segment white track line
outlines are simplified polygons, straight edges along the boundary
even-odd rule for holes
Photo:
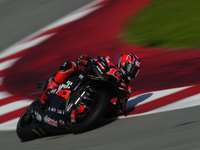
[[[0,71],[10,68],[11,66],[19,60],[19,58],[16,58],[12,59],[5,61],[1,63],[0,64]]]
[[[186,98],[185,98],[181,100],[167,105],[156,109],[150,112],[155,113],[169,111],[180,109],[191,107],[192,107],[200,105],[200,94],[197,94],[190,97]]]
[[[13,96],[11,94],[6,91],[1,91],[0,94],[0,100],[2,100],[11,96]],[[1,109],[0,108],[0,110],[1,110]]]
[[[10,120],[7,122],[0,124],[0,131],[13,130],[15,130],[17,125],[17,123],[19,119],[19,118],[19,117],[12,120]]]
[[[142,105],[148,102],[151,102],[152,101],[168,95],[175,93],[188,88],[192,86],[185,86],[187,87],[183,87],[170,89],[155,91],[150,92],[146,93],[140,94],[136,96],[129,98],[129,100],[128,100],[126,109],[128,109],[134,106],[137,106]]]
[[[54,35],[55,34],[51,34],[43,36],[42,36],[29,42],[20,44],[19,45],[15,45],[10,47],[6,49],[2,52],[0,54],[0,59],[7,57],[14,54],[22,51],[37,45],[42,42],[49,38],[50,37]]]
[[[196,95],[191,96],[178,101],[167,105],[144,113],[131,115],[127,116],[121,116],[117,118],[122,119],[133,117],[135,117],[147,115],[158,113],[169,111],[171,111],[181,109],[192,107],[194,107],[200,105],[200,94],[196,94]],[[161,93],[163,92],[161,91],[157,91],[153,93],[155,94],[156,97],[156,94]],[[183,87],[182,90],[187,88],[190,88],[188,87]],[[131,108],[131,106],[129,103],[129,108]],[[180,90],[182,88],[179,88],[179,92]],[[144,95],[146,94],[148,93],[144,93]],[[171,89],[174,90],[176,89]],[[165,91],[167,90],[162,90]],[[151,93],[153,92],[148,92]],[[171,94],[173,94],[172,92]],[[168,95],[170,95],[169,93]],[[158,95],[157,97],[159,97]],[[132,106],[133,108],[133,105]]]
[[[76,13],[74,13],[70,15],[68,15],[62,18],[56,22],[41,30],[43,32],[48,31],[46,30],[50,30],[57,27],[62,25],[65,24],[69,23],[84,17],[85,16],[96,10],[100,8],[100,5],[99,7],[95,7],[90,9],[86,9],[88,10],[81,12],[83,11]]]
[[[25,38],[18,42],[19,43],[24,42],[22,41],[27,41],[28,39],[32,39],[32,38],[37,36],[42,33],[57,27],[62,25],[65,24],[70,23],[69,20],[71,20],[75,21],[76,20],[71,18],[71,16],[74,16],[74,14],[78,13],[83,17],[87,15],[90,13],[87,13],[83,16],[79,13],[84,13],[84,10],[88,11],[86,10],[88,9],[89,11],[88,7],[89,8],[96,5],[97,4],[104,1],[105,0],[96,0],[93,2],[91,2],[83,6],[76,10],[61,18],[45,27],[34,33]],[[93,8],[90,8],[94,11],[99,8],[103,6],[103,5]],[[76,19],[80,19],[79,17]],[[89,12],[91,13],[92,11]],[[70,18],[72,19],[69,19]]]
[[[19,109],[22,108],[31,104],[32,100],[26,99],[24,100],[16,101],[5,105],[1,106],[0,112],[0,116],[8,113]]]

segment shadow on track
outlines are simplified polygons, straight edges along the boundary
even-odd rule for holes
[[[62,131],[64,132],[51,133],[43,137],[39,137],[36,139],[30,140],[30,141],[43,139],[44,140],[51,140],[61,138],[64,136],[68,135],[72,135],[73,133],[70,131]],[[83,134],[87,132],[92,131],[105,126],[117,120],[118,118],[116,117],[114,118],[109,119],[103,118],[101,118],[96,125],[95,125],[90,129],[86,131],[81,133],[75,134],[73,135]],[[21,141],[22,143],[26,142],[30,142],[28,141]]]
[[[137,97],[134,99],[129,100],[127,103],[126,109],[124,113],[125,117],[126,116],[132,112],[133,112],[136,106],[140,103],[146,100],[152,96],[154,94],[152,93],[148,93],[141,95]]]

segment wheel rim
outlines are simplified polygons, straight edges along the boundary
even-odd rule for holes
[[[32,118],[30,114],[30,110],[31,109],[27,108],[22,116],[20,120],[19,127],[22,128],[23,128],[27,126],[32,122]]]
[[[99,94],[94,94],[92,97],[92,101],[88,101],[87,106],[86,104],[86,108],[83,113],[80,114],[76,114],[76,122],[72,122],[70,121],[72,126],[75,126],[80,124],[81,122],[85,120],[85,118],[89,115],[96,105],[100,97],[99,98]]]

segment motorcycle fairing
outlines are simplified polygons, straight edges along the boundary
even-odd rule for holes
[[[65,129],[66,129],[66,116],[65,112],[66,104],[67,101],[63,98],[57,95],[49,95],[48,100],[49,106],[46,110],[44,115],[44,119],[43,123],[45,127],[45,130],[51,132],[57,132],[61,130],[62,128]]]

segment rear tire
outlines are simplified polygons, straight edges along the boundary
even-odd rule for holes
[[[84,132],[88,130],[97,123],[100,118],[106,111],[108,107],[110,100],[108,93],[104,91],[98,91],[97,94],[96,92],[92,98],[94,100],[95,98],[96,104],[94,107],[85,119],[79,123],[75,124],[77,123],[70,123],[70,128],[72,132],[76,134],[77,133],[79,133]]]

